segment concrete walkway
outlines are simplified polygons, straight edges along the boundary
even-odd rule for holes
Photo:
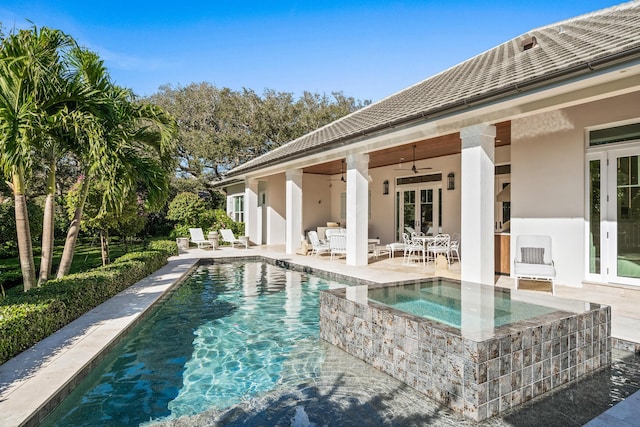
[[[38,425],[41,420],[101,359],[129,329],[133,327],[150,307],[193,269],[201,258],[262,256],[274,259],[288,260],[294,263],[373,282],[387,282],[416,279],[437,275],[455,278],[460,277],[459,264],[455,263],[449,268],[439,265],[437,271],[433,265],[403,265],[402,257],[393,259],[387,258],[371,259],[368,266],[357,267],[345,265],[344,259],[331,261],[325,256],[285,255],[283,247],[252,247],[248,249],[232,249],[226,247],[217,251],[192,249],[176,257],[171,258],[166,266],[83,316],[13,359],[0,366],[0,410],[2,426]],[[612,306],[612,335],[633,345],[640,342],[640,314],[633,310],[640,302],[640,290],[599,286],[570,287],[560,284],[556,287],[558,296],[584,300]],[[513,280],[505,277],[499,277],[496,284],[500,286],[513,287]],[[522,292],[547,292],[543,289],[535,289],[535,283],[531,290]]]

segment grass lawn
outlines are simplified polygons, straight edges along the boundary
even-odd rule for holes
[[[70,273],[76,273],[92,269],[102,265],[101,251],[99,239],[87,239],[85,240],[79,240],[76,247]],[[113,239],[109,245],[111,261],[128,252],[138,251],[144,249],[144,243],[140,242],[130,243],[125,251],[125,245],[118,240]],[[13,272],[20,272],[20,267],[19,258],[9,258],[5,259],[0,259],[0,272],[4,273]],[[63,243],[54,247],[54,255],[52,273],[54,279],[64,246]],[[22,284],[20,280],[16,285],[12,283],[3,285],[6,292],[10,288],[13,290],[22,288]],[[36,272],[38,276],[41,256],[34,256]],[[1,285],[3,280],[0,280]]]

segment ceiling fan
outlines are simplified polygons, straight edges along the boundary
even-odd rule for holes
[[[431,167],[427,167],[417,168],[415,163],[416,159],[416,145],[413,145],[413,163],[411,169],[410,169],[414,174],[421,170],[428,170],[432,169]],[[399,169],[394,169],[397,170],[408,170],[401,167],[397,168]],[[401,158],[401,159],[400,166],[402,161],[405,158]]]

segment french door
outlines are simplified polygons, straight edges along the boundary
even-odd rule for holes
[[[396,209],[397,239],[402,240],[402,233],[406,233],[410,234],[415,231],[421,232],[427,235],[436,235],[442,231],[442,211],[441,204],[442,188],[440,184],[431,184],[429,185],[413,186],[399,189],[396,193]]]
[[[588,155],[589,184],[588,188],[589,204],[589,221],[587,241],[588,277],[606,282],[636,285],[640,285],[640,144],[626,148],[614,149]]]

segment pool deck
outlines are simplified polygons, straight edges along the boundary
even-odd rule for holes
[[[252,247],[248,249],[233,249],[226,247],[215,251],[211,250],[191,249],[177,257],[172,257],[166,266],[99,306],[39,343],[0,366],[0,410],[2,426],[38,425],[43,415],[71,390],[82,376],[98,363],[104,353],[113,346],[123,334],[133,326],[150,307],[193,269],[201,258],[263,256],[274,259],[285,259],[297,264],[373,282],[389,282],[422,278],[436,275],[459,279],[460,273],[459,264],[455,263],[448,269],[436,269],[431,265],[425,268],[421,265],[403,265],[402,257],[393,259],[385,257],[371,260],[368,266],[346,266],[344,259],[331,261],[328,256],[285,255],[283,246],[272,247]],[[640,322],[640,313],[637,309],[640,299],[640,289],[584,284],[564,287],[561,283],[556,286],[556,296],[610,305],[612,309],[612,336],[619,341],[618,346],[627,345],[629,350],[640,350]],[[632,425],[640,416],[640,391],[592,421],[590,425],[607,425],[607,420],[623,425]],[[532,292],[549,292],[548,285],[522,282],[520,288]],[[514,288],[514,280],[504,276],[497,276],[495,285]]]

